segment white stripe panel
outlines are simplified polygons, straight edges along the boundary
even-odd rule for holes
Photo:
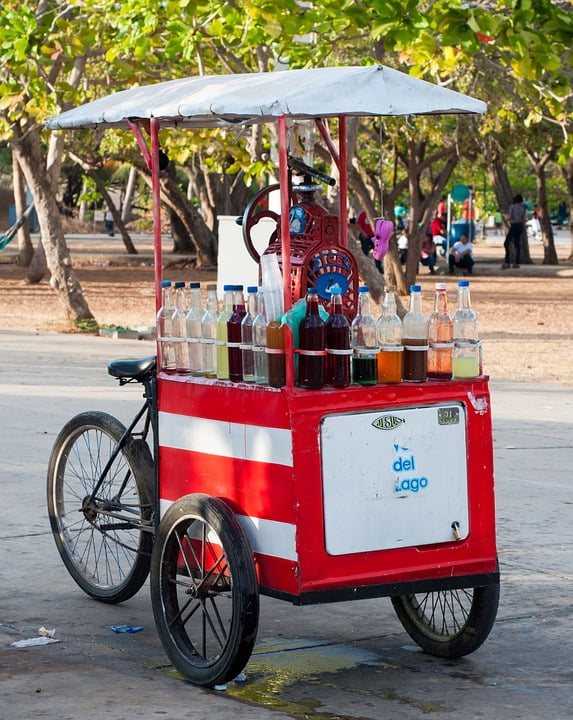
[[[159,442],[161,446],[259,462],[283,465],[289,467],[293,466],[292,441],[291,430],[264,427],[221,421],[163,412],[159,412]]]
[[[296,549],[296,525],[241,515],[236,515],[249,541],[251,549],[255,552],[278,558],[294,561],[299,561]],[[160,499],[160,512],[162,517],[173,501]]]

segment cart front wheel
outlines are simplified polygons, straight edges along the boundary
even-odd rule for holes
[[[167,510],[159,526],[151,561],[151,591],[153,610],[158,633],[169,659],[186,680],[198,685],[209,687],[226,682],[236,677],[249,660],[255,642],[258,625],[259,605],[258,587],[253,558],[247,538],[230,508],[220,499],[198,494],[179,499]]]
[[[488,636],[495,620],[499,599],[499,583],[488,586],[431,592],[392,597],[393,606],[402,625],[411,638],[425,651],[438,657],[459,658],[474,651],[481,646]]]

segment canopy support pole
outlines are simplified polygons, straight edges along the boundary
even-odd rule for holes
[[[347,131],[346,116],[341,115],[339,118],[339,161],[338,165],[339,173],[339,214],[340,236],[340,244],[347,249],[348,246],[348,225],[347,196],[348,192],[347,177]]]
[[[156,118],[152,118],[150,122],[151,150],[152,199],[154,248],[155,281],[156,301],[156,312],[161,306],[162,257],[161,218],[161,202],[159,168],[159,122]]]

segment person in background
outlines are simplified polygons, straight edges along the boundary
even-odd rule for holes
[[[114,236],[114,222],[113,215],[108,207],[104,214],[104,218],[105,230],[109,236]]]
[[[504,262],[501,267],[506,270],[510,267],[511,257],[511,249],[513,244],[515,252],[513,268],[519,268],[521,244],[521,238],[525,228],[525,224],[527,217],[527,207],[524,202],[521,194],[514,195],[514,197],[507,214],[507,219],[510,225],[509,229],[504,242],[505,254]]]
[[[362,250],[365,255],[369,256],[374,248],[374,231],[368,219],[366,212],[363,209],[358,215],[355,222],[359,230],[359,240]],[[383,274],[383,268],[381,260],[374,259],[374,262],[379,273]]]
[[[428,267],[431,275],[435,275],[436,273],[435,267],[436,261],[436,248],[431,231],[427,231],[422,239],[420,251],[420,263],[423,265]]]
[[[430,226],[430,231],[434,245],[441,248],[441,254],[445,256],[446,236],[446,226],[441,216],[437,215],[432,219]]]
[[[407,228],[407,224],[408,214],[407,209],[400,203],[394,207],[394,214],[395,220],[398,230],[403,230]]]
[[[473,264],[474,266],[473,247],[467,235],[462,234],[459,241],[456,242],[452,247],[448,258],[450,274],[455,274],[455,268],[460,268],[467,272],[467,274],[472,274]]]
[[[397,241],[397,245],[400,262],[402,265],[406,264],[407,259],[408,245],[408,231],[404,228],[398,236]]]
[[[440,219],[445,227],[447,220],[447,195],[442,195],[440,200],[437,205],[436,212],[436,217]]]

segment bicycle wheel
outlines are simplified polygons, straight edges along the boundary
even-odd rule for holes
[[[133,596],[142,586],[148,574],[153,537],[151,532],[142,530],[142,526],[151,524],[152,511],[153,461],[148,446],[143,440],[130,437],[112,462],[97,494],[92,497],[95,486],[125,431],[123,424],[107,413],[93,411],[79,414],[70,420],[59,433],[50,457],[48,473],[48,505],[51,528],[60,554],[70,574],[83,591],[97,600],[110,603],[122,602]]]
[[[392,597],[392,604],[403,627],[410,636],[422,649],[435,656],[449,658],[459,658],[474,651],[481,646],[489,634],[496,617],[499,599],[499,583],[490,586],[431,592]]]
[[[258,625],[259,604],[258,587],[253,558],[246,536],[230,508],[220,499],[198,494],[181,498],[168,509],[159,526],[151,562],[151,596],[157,630],[169,659],[187,681],[209,687],[232,680],[247,664],[255,642]]]

